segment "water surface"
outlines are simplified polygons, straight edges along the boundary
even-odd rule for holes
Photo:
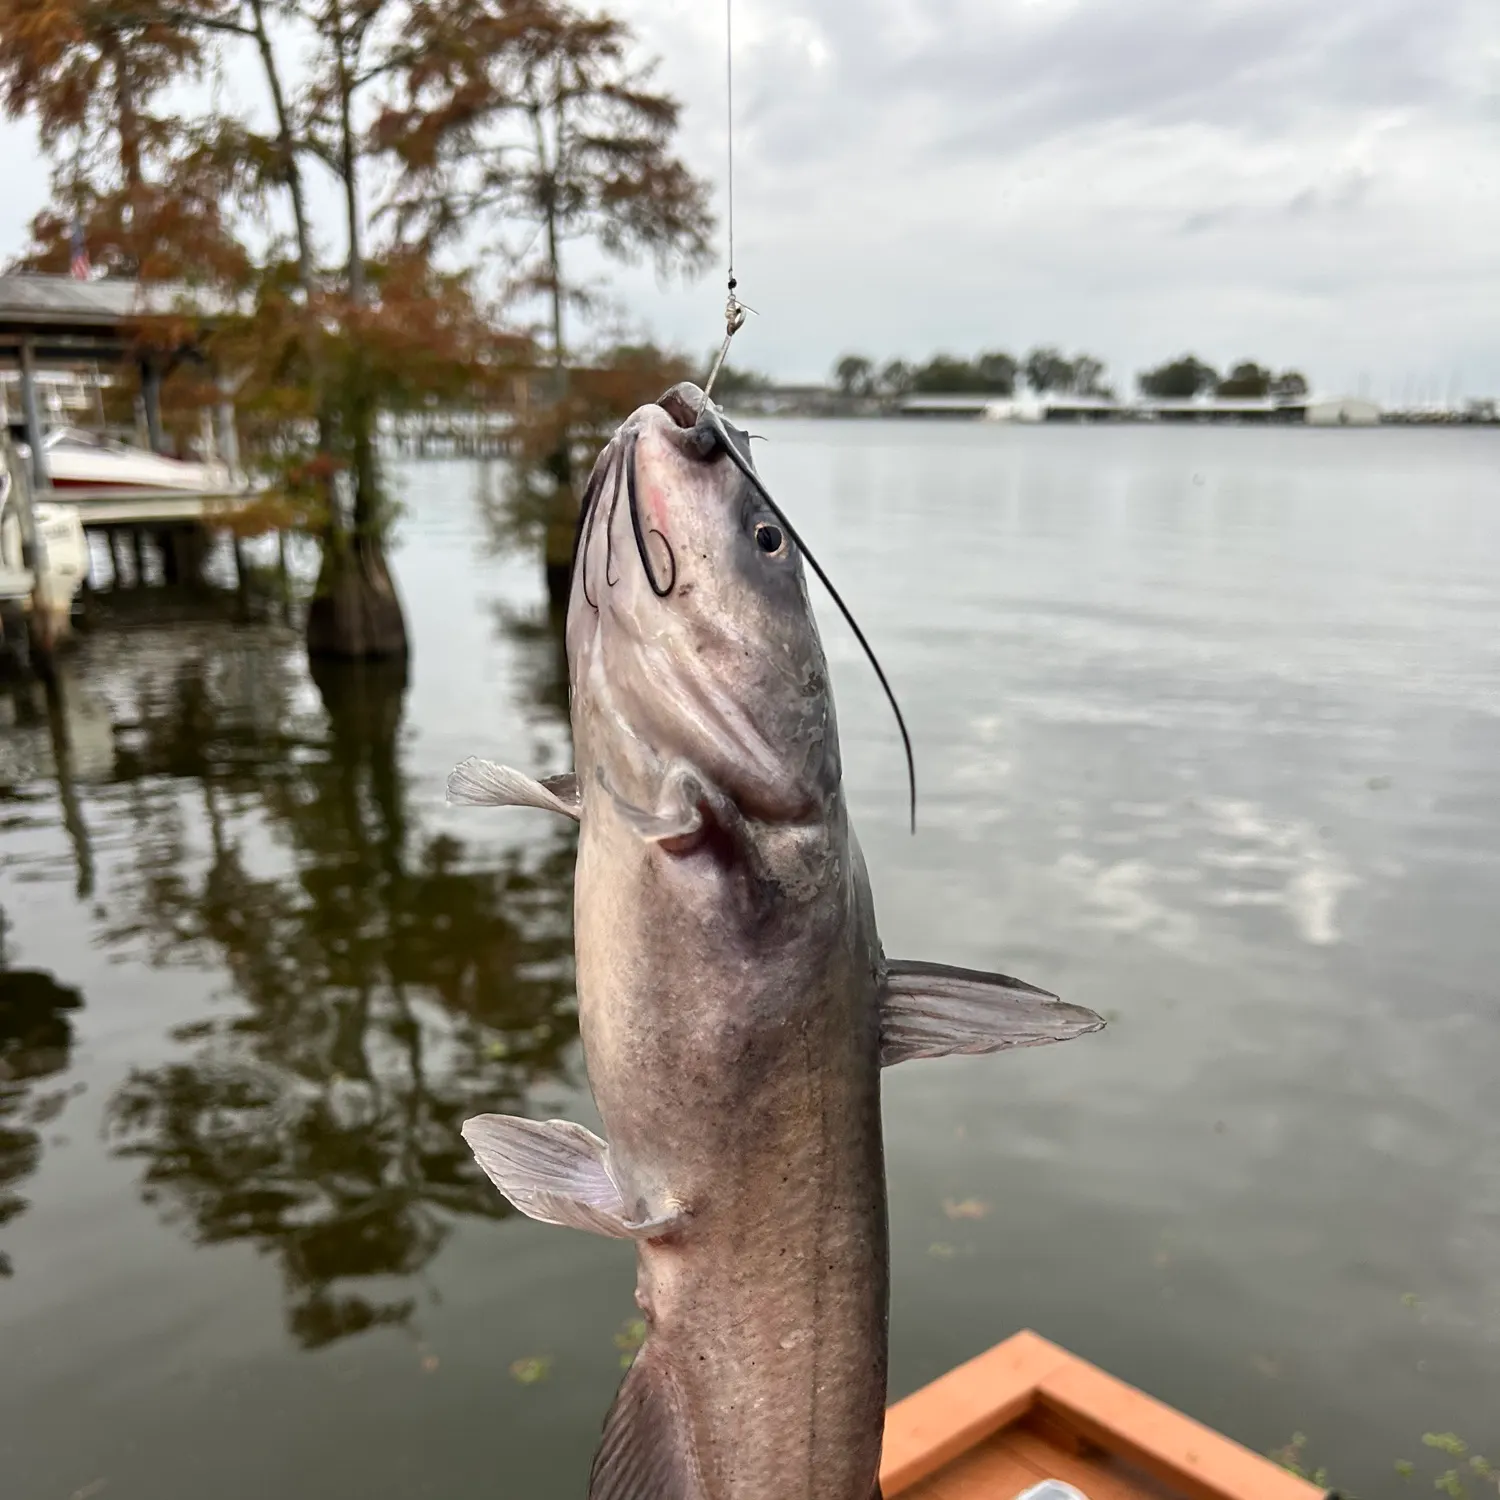
[[[756,420],[761,469],[859,613],[903,699],[920,758],[920,836],[908,838],[900,748],[873,679],[832,610],[820,606],[837,689],[851,796],[891,954],[1006,969],[1108,1014],[1104,1035],[1008,1057],[906,1064],[885,1078],[893,1250],[893,1396],[1028,1325],[1264,1452],[1305,1432],[1308,1458],[1365,1499],[1407,1493],[1392,1468],[1436,1429],[1500,1450],[1500,499],[1495,435],[1480,432],[1053,429]],[[430,463],[402,471],[409,509],[395,560],[415,642],[409,672],[308,671],[293,632],[205,617],[96,630],[71,662],[59,698],[16,686],[0,696],[0,1464],[6,1500],[313,1500],[482,1495],[578,1500],[633,1316],[628,1248],[520,1219],[473,1170],[456,1126],[479,1109],[594,1119],[583,1082],[571,972],[572,825],[536,812],[446,808],[442,785],[452,763],[475,751],[546,774],[569,765],[565,674],[534,561],[498,545],[494,469]]]

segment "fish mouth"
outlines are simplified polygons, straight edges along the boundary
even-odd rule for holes
[[[573,548],[573,586],[580,586],[589,605],[597,610],[599,602],[589,594],[585,568],[579,564],[590,543],[607,495],[605,583],[614,583],[613,537],[615,516],[624,491],[637,553],[652,590],[660,599],[669,596],[675,588],[677,569],[669,538],[643,520],[637,484],[636,446],[646,425],[689,460],[706,463],[721,451],[762,496],[770,500],[755,470],[748,434],[724,419],[702,388],[683,380],[625,422],[598,457],[580,506]],[[661,409],[670,419],[671,426],[651,421],[649,413]]]
[[[683,381],[669,389],[654,404],[667,412],[678,430],[687,435],[683,442],[684,449],[706,459],[717,449],[724,449],[734,464],[767,501],[771,499],[755,474],[748,433],[728,422],[714,406],[707,394],[692,382]]]
[[[673,387],[658,398],[655,404],[671,416],[677,428],[684,430],[697,429],[707,397],[703,391],[691,382],[684,381]]]

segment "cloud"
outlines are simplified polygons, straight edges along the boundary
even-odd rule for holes
[[[1476,2],[1435,7],[1410,0],[873,0],[863,3],[736,0],[737,258],[744,296],[763,311],[741,337],[740,359],[792,375],[821,376],[844,349],[907,354],[1055,342],[1099,351],[1124,383],[1141,365],[1188,346],[1219,362],[1249,354],[1279,365],[1302,364],[1321,385],[1389,389],[1415,375],[1448,384],[1458,369],[1471,387],[1500,387],[1500,109],[1500,12]],[[687,103],[685,145],[696,166],[723,186],[722,11],[696,4],[644,5],[630,7],[647,48],[663,56],[662,78]],[[721,284],[659,290],[639,275],[629,292],[642,317],[697,349],[713,339]]]

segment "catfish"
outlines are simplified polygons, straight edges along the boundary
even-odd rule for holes
[[[541,1222],[633,1241],[645,1338],[610,1409],[591,1471],[588,1500],[873,1500],[878,1481],[887,1387],[889,1252],[881,1112],[881,1070],[904,1061],[1039,1045],[1100,1030],[1095,1013],[1005,975],[885,957],[866,868],[848,813],[830,678],[808,594],[801,541],[758,477],[747,440],[697,387],[685,383],[630,415],[598,458],[581,508],[566,627],[575,772],[542,780],[474,758],[449,777],[451,802],[535,807],[579,821],[575,895],[576,973],[585,1068],[607,1141],[574,1122],[481,1114],[461,1127],[477,1162],[517,1210]]]

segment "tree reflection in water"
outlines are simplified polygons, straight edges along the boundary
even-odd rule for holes
[[[166,709],[145,714],[121,756],[121,774],[192,776],[200,784],[207,851],[195,855],[179,796],[136,798],[138,875],[133,908],[111,926],[115,943],[145,941],[161,962],[210,960],[229,974],[238,1004],[179,1029],[188,1059],[134,1072],[111,1102],[107,1121],[117,1151],[143,1161],[143,1194],[201,1245],[248,1240],[280,1261],[292,1335],[306,1349],[412,1316],[410,1287],[380,1285],[383,1278],[410,1279],[429,1264],[459,1216],[502,1217],[512,1210],[479,1173],[458,1131],[464,1117],[483,1110],[524,1110],[527,1090],[541,1079],[567,1076],[567,1049],[577,1036],[571,948],[571,891],[576,842],[573,824],[547,825],[476,870],[455,838],[424,832],[408,814],[399,743],[405,667],[338,666],[314,671],[323,712],[298,712],[295,688],[268,684],[248,721],[213,702],[206,677],[181,681]],[[529,646],[544,658],[556,644],[543,636]]]

